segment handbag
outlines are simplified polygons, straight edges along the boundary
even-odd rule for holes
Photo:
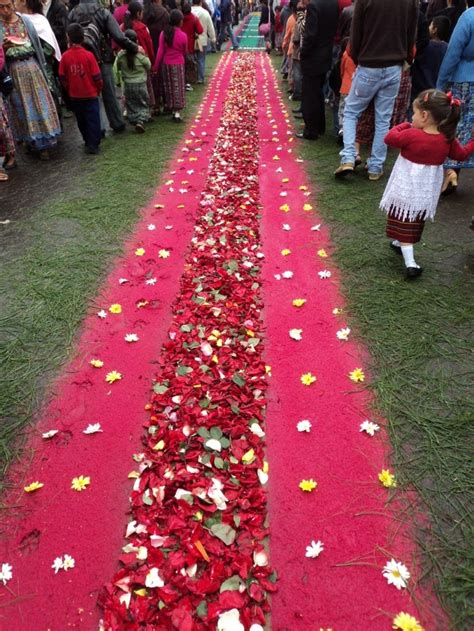
[[[262,23],[259,27],[259,34],[263,36],[263,37],[267,37],[269,35],[271,28],[271,11],[269,6],[268,9],[268,22],[266,23]]]
[[[13,90],[14,85],[11,77],[5,68],[0,71],[0,93],[5,97],[9,96]]]

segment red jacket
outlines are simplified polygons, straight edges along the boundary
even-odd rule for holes
[[[188,48],[187,46],[188,53],[194,53],[195,47],[196,36],[203,33],[203,28],[199,20],[192,12],[188,14],[184,15],[181,30],[187,35],[188,41]]]
[[[150,33],[147,26],[142,22],[138,20],[134,20],[132,23],[132,27],[135,32],[137,36],[137,41],[138,45],[142,47],[152,63],[153,63],[155,56],[154,51],[153,44]],[[120,27],[121,31],[124,32],[126,28],[123,22]]]
[[[72,45],[62,56],[59,66],[59,78],[69,97],[76,99],[84,99],[95,98],[99,95],[102,88],[102,80],[100,70],[94,55],[79,45]]]

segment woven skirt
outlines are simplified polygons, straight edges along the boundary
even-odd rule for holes
[[[386,232],[386,236],[392,239],[397,240],[402,243],[413,244],[418,243],[421,239],[421,238],[425,224],[425,219],[417,219],[413,221],[397,219],[391,211],[390,211],[387,217]]]
[[[466,144],[472,137],[472,129],[474,125],[474,82],[466,82],[462,83],[454,83],[451,88],[453,96],[461,100],[461,118],[457,128],[456,136],[461,144]],[[474,154],[471,154],[469,158],[463,162],[459,162],[452,160],[447,160],[445,164],[445,168],[474,168]]]
[[[184,65],[177,65],[163,64],[163,81],[165,93],[165,107],[170,110],[175,111],[182,110],[185,106],[185,72]]]
[[[146,82],[141,83],[125,83],[124,88],[124,93],[127,111],[127,117],[130,123],[134,125],[146,123],[150,118],[149,99],[149,95]]]
[[[16,141],[26,143],[36,150],[43,150],[56,146],[58,138],[61,133],[60,123],[54,101],[45,78],[36,60],[32,57],[25,60],[13,61],[8,68],[15,87],[10,97],[9,110],[9,117]]]
[[[15,154],[15,146],[12,131],[9,123],[6,106],[3,96],[0,93],[0,157],[3,157],[7,155],[12,156]]]

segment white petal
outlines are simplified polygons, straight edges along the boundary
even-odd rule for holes
[[[221,443],[216,439],[210,438],[212,439],[208,439],[205,443],[205,446],[210,449],[220,452],[222,448]]]
[[[309,433],[312,427],[312,425],[310,421],[305,419],[306,420],[302,420],[297,423],[297,430],[300,432],[307,432]]]
[[[103,432],[103,431],[99,422],[95,424],[89,424],[85,430],[82,432],[85,434],[92,434],[96,433]]]
[[[55,430],[50,430],[44,433],[42,433],[42,438],[45,439],[49,439],[51,438],[58,433],[59,430],[57,430],[53,429]]]

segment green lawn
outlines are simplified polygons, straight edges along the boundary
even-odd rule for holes
[[[166,117],[160,117],[149,126],[145,134],[139,136],[132,131],[104,141],[100,156],[91,158],[92,166],[82,173],[68,174],[68,193],[29,210],[22,218],[4,229],[13,241],[27,245],[13,250],[0,274],[3,306],[0,321],[2,379],[0,393],[0,481],[9,464],[18,453],[24,428],[32,421],[39,408],[47,386],[70,355],[75,338],[88,306],[106,275],[111,261],[120,253],[125,239],[138,219],[138,211],[150,198],[168,161],[183,135],[186,125],[177,126]],[[191,119],[204,94],[205,86],[195,86],[195,91],[187,93],[186,119]],[[221,56],[216,54],[207,56],[207,71],[210,75]],[[32,188],[40,185],[37,169],[31,181]]]
[[[424,572],[433,580],[441,601],[451,616],[452,628],[458,631],[474,628],[473,588],[474,584],[473,470],[472,425],[474,419],[472,330],[474,311],[474,286],[472,272],[466,262],[472,259],[474,236],[468,229],[471,214],[466,208],[464,230],[449,219],[445,203],[440,219],[426,229],[416,257],[426,269],[421,279],[411,282],[404,280],[402,259],[390,250],[385,235],[385,216],[377,209],[387,179],[377,183],[368,182],[363,169],[349,181],[337,182],[332,175],[339,161],[336,139],[329,133],[317,142],[298,141],[309,175],[316,189],[319,209],[330,230],[336,250],[334,255],[342,274],[343,291],[348,303],[349,325],[370,351],[371,387],[375,394],[376,408],[387,420],[392,449],[392,459],[401,491],[405,488],[416,488],[423,514],[430,516],[429,523],[417,516],[414,505],[408,509],[413,517],[414,532],[424,554]],[[393,153],[385,167],[388,173],[394,157]]]

